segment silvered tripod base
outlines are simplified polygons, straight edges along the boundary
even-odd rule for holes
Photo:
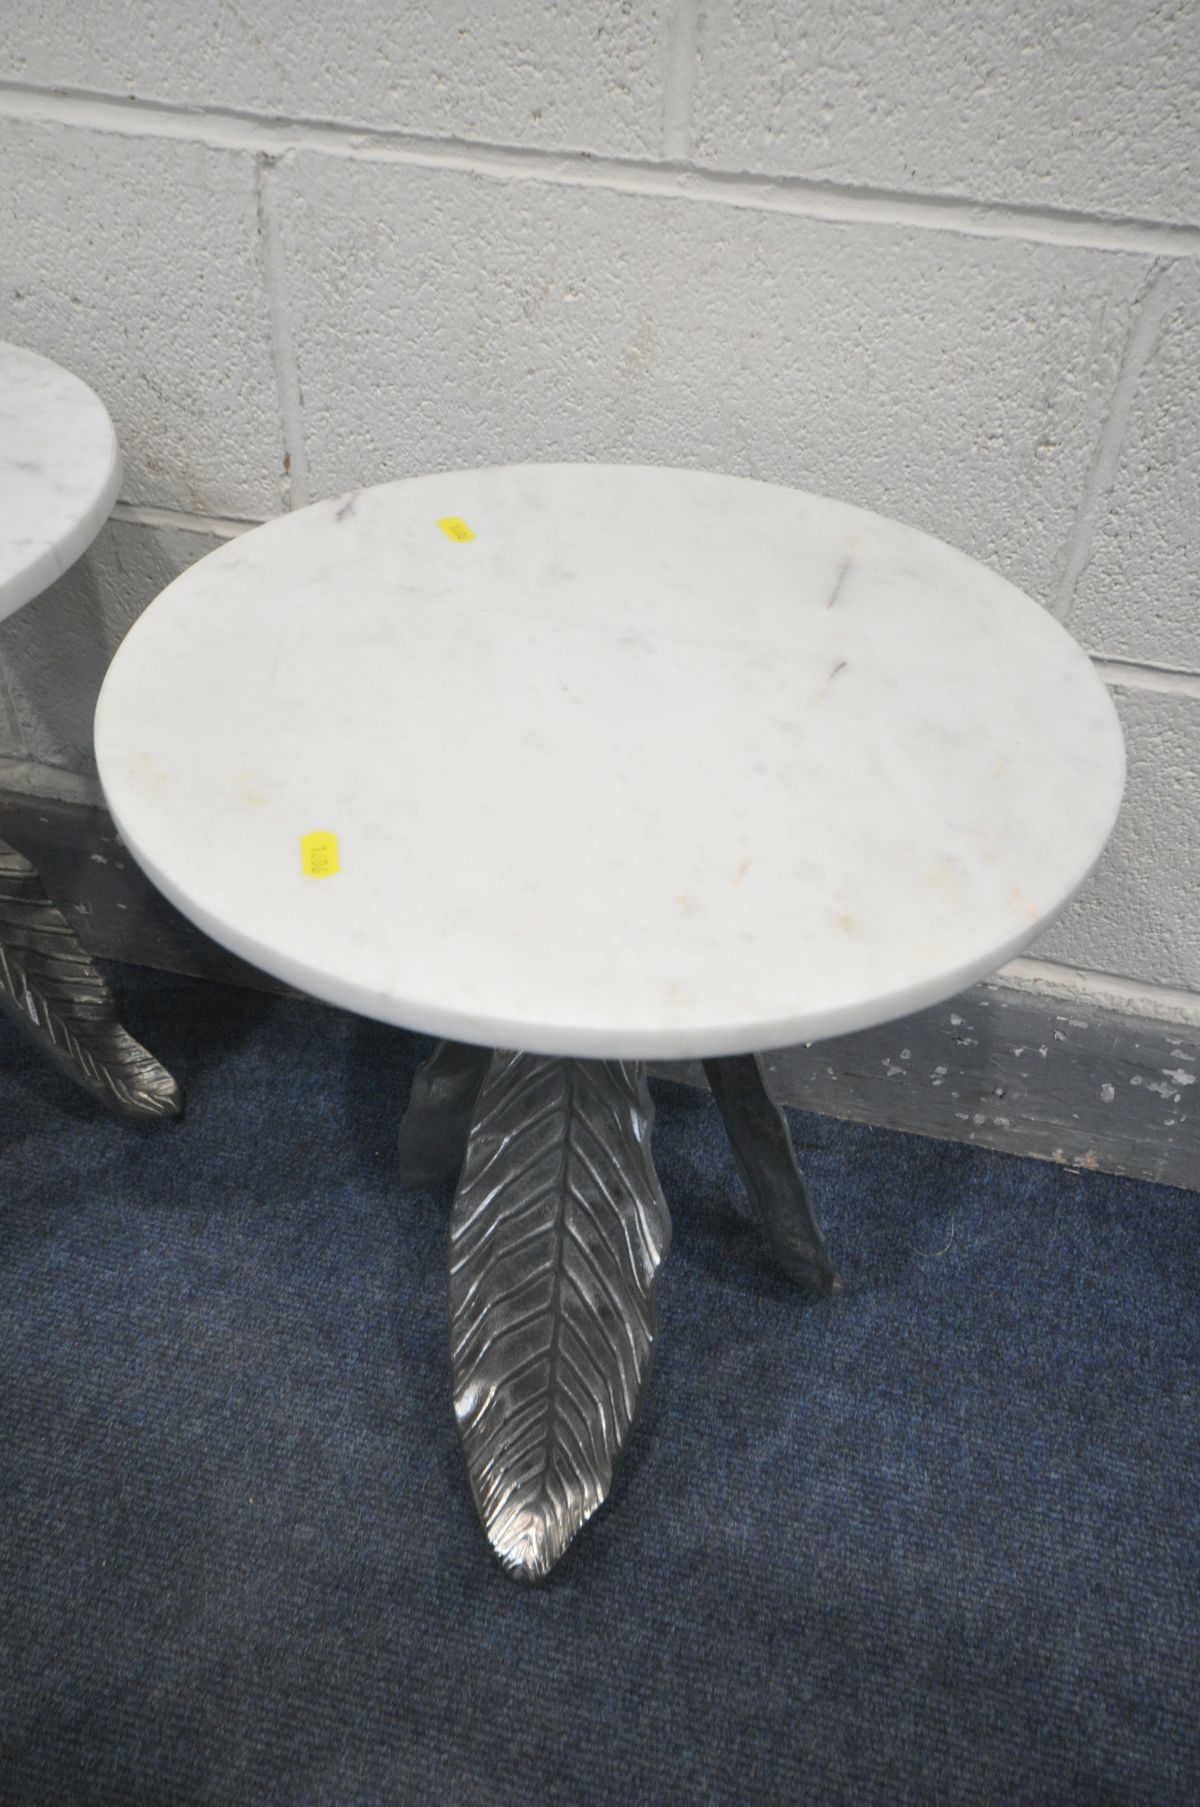
[[[0,1008],[41,1050],[47,1059],[102,1103],[121,1114],[141,1118],[177,1117],[183,1105],[180,1089],[172,1077],[119,1023],[110,991],[69,923],[49,899],[31,862],[0,841]]]
[[[404,1183],[422,1186],[459,1175],[450,1231],[450,1330],[455,1410],[474,1499],[486,1535],[509,1574],[526,1581],[544,1577],[608,1494],[643,1397],[659,1330],[653,1284],[670,1244],[671,1221],[649,1153],[653,1111],[642,1063],[562,1059],[442,1043],[418,1072],[399,1138]],[[841,1287],[810,1209],[782,1113],[769,1096],[758,1056],[706,1061],[705,1072],[726,1125],[752,1210],[781,1266],[800,1284],[829,1292]]]

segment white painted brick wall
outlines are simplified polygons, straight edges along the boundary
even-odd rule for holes
[[[556,456],[695,464],[833,492],[947,536],[1045,597],[1052,592],[1148,263],[1143,257],[869,224],[856,227],[720,204],[301,153],[272,171],[270,205],[281,221],[283,272],[305,401],[303,455],[312,497],[423,469]],[[367,411],[345,405],[355,395],[373,398]]]
[[[831,491],[913,521],[989,560],[1068,620],[1114,686],[1130,742],[1130,795],[1116,839],[1088,888],[1036,954],[1163,999],[1200,1017],[1200,207],[1200,10],[1166,0],[983,0],[943,9],[908,0],[588,0],[588,4],[450,0],[331,9],[249,0],[164,7],[155,0],[43,0],[6,18],[0,56],[0,331],[79,370],[109,402],[125,450],[127,483],[118,517],[68,577],[0,630],[0,783],[52,795],[95,794],[89,716],[101,675],[123,628],[169,578],[244,520],[364,482],[434,467],[527,457],[622,458],[708,466]]]
[[[192,511],[254,516],[278,511],[283,450],[257,214],[257,168],[254,156],[175,139],[3,118],[0,109],[0,269],[3,273],[0,336],[29,346],[75,370],[101,394],[114,418],[125,462],[124,495],[129,500]]]
[[[1127,798],[1116,831],[1088,887],[1041,942],[1037,952],[1042,957],[1184,990],[1199,990],[1196,951],[1196,919],[1199,901],[1197,847],[1200,818],[1200,704],[1195,697],[1118,687],[1114,691],[1126,738],[1129,763]]]
[[[1175,264],[1161,279],[1153,335],[1134,377],[1128,428],[1069,617],[1070,629],[1093,651],[1117,658],[1149,661],[1176,669],[1200,670],[1200,410],[1196,409],[1200,366],[1200,269],[1190,261]]]
[[[296,5],[294,0],[195,0],[168,6],[161,0],[41,0],[6,19],[7,70],[20,81],[182,104],[360,124],[470,140],[652,156],[659,148],[670,0],[661,5],[605,0],[353,0],[349,5]]]
[[[890,189],[1195,222],[1200,204],[1200,167],[1196,140],[1197,72],[1200,65],[1200,13],[1194,5],[1153,0],[969,0],[940,5],[913,0],[703,0],[693,146],[700,161],[721,166]]]

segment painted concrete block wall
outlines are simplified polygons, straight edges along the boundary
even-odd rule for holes
[[[1073,0],[994,0],[946,6],[917,0],[705,0],[700,10],[694,153],[703,164],[887,189],[1195,223],[1200,205],[1200,168],[1196,156],[1196,74],[1200,48],[1200,17],[1193,6],[1151,0],[1081,4]]]
[[[1018,972],[1200,1021],[1200,125],[1200,11],[1165,0],[980,0],[949,10],[906,0],[597,0],[586,5],[369,0],[342,12],[265,0],[165,8],[151,0],[46,1],[6,19],[0,60],[0,331],[79,370],[109,402],[126,456],[125,491],[114,522],[72,573],[0,631],[0,783],[51,796],[95,795],[89,716],[99,680],[124,627],[176,571],[246,523],[356,485],[433,468],[517,458],[608,458],[705,466],[828,491],[915,522],[996,565],[1072,626],[1114,689],[1130,741],[1130,796],[1116,839],[1085,892]]]
[[[166,7],[158,0],[42,0],[26,20],[12,21],[4,73],[28,85],[137,96],[141,100],[397,129],[408,133],[636,156],[657,154],[661,127],[661,98],[667,74],[671,1],[614,0],[492,0],[358,0],[344,7],[298,4],[292,0],[195,0],[191,5]]]
[[[1200,433],[1197,429],[1197,373],[1200,369],[1200,266],[1182,259],[1159,279],[1149,312],[1149,326],[1128,369],[1129,419],[1107,494],[1100,499],[1095,528],[1075,593],[1070,627],[1092,649],[1116,659],[1147,659],[1177,670],[1200,670]]]
[[[264,515],[279,507],[280,424],[257,210],[257,170],[253,157],[190,140],[81,129],[72,124],[5,118],[0,108],[0,270],[4,275],[2,335],[51,354],[95,387],[115,419],[125,464],[124,497],[133,502],[240,516]]]
[[[863,222],[858,228],[790,215],[533,180],[516,183],[454,169],[420,169],[299,152],[268,174],[269,205],[278,222],[303,406],[299,451],[310,496],[322,496],[405,469],[556,456],[707,465],[848,496],[955,540],[1041,594],[1051,594],[1149,260]],[[351,395],[373,396],[369,412],[345,407]]]

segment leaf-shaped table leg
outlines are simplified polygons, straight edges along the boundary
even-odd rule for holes
[[[478,1093],[492,1054],[489,1049],[443,1040],[416,1072],[408,1106],[399,1129],[398,1148],[401,1184],[414,1187],[433,1186],[460,1174]]]
[[[812,1213],[805,1185],[797,1165],[785,1116],[770,1095],[759,1055],[705,1059],[704,1071],[725,1124],[755,1218],[762,1229],[776,1259],[787,1274],[801,1285],[826,1292],[840,1291],[841,1283]]]
[[[183,1105],[180,1089],[169,1073],[121,1027],[109,989],[68,922],[49,899],[31,862],[0,841],[0,1008],[37,1044],[50,1061],[106,1106],[129,1116],[159,1118],[177,1117]]]
[[[670,1219],[650,1158],[651,1102],[641,1064],[572,1060],[499,1052],[492,1057],[479,1097],[452,1217],[450,1259],[450,1320],[455,1408],[475,1501],[487,1536],[509,1573],[526,1580],[544,1577],[607,1495],[644,1392],[657,1333],[653,1283],[670,1241]]]

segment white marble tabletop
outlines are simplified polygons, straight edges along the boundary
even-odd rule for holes
[[[121,464],[114,428],[104,405],[83,381],[38,354],[0,341],[0,618],[6,617],[42,591],[83,553],[109,514],[120,490]]]
[[[1025,948],[1081,885],[1111,832],[1123,789],[1124,751],[1114,707],[1087,658],[1058,623],[1004,579],[929,536],[838,502],[739,478],[634,466],[543,465],[440,474],[368,489],[285,516],[217,550],[178,578],[134,625],[107,675],[96,717],[97,754],[106,795],[125,840],[160,888],[217,940],[289,983],[370,1016],[453,1038],[552,1054],[664,1058],[744,1052],[852,1030],[938,1002]]]

